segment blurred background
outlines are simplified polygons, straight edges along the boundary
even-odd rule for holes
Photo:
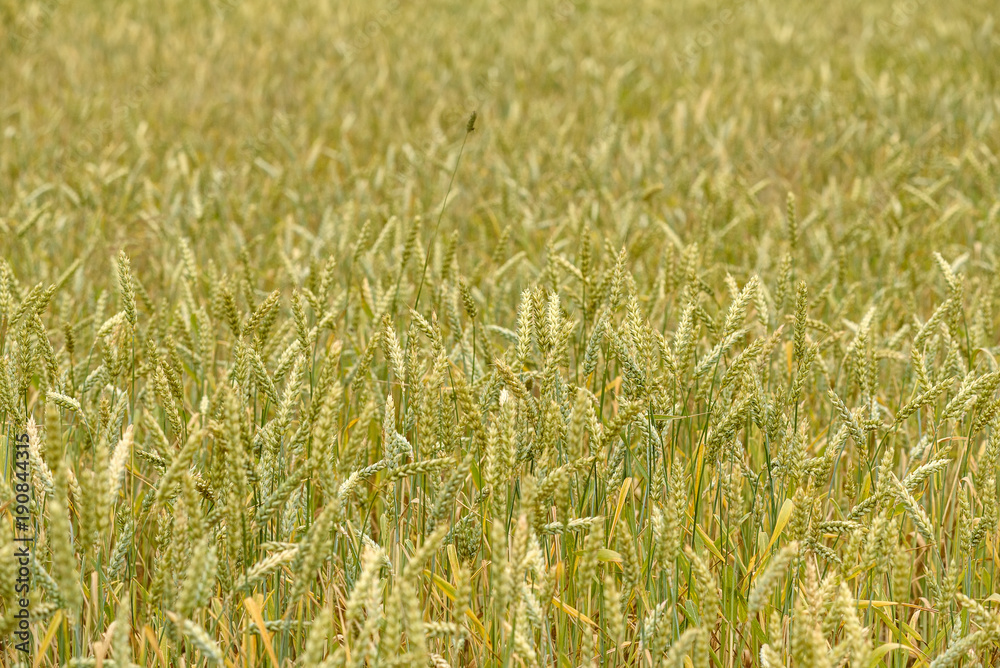
[[[346,252],[347,234],[365,220],[434,215],[442,202],[471,111],[479,118],[455,179],[448,216],[462,226],[463,261],[471,273],[509,226],[510,248],[535,265],[570,241],[559,231],[588,217],[614,247],[668,230],[685,243],[697,240],[718,266],[766,269],[771,261],[765,219],[780,210],[789,191],[816,220],[848,221],[835,240],[819,224],[810,254],[817,263],[859,245],[902,243],[889,257],[929,257],[916,234],[898,237],[893,230],[914,226],[962,245],[997,218],[998,39],[992,2],[975,0],[938,8],[926,0],[824,3],[735,0],[678,3],[559,0],[516,3],[390,0],[270,3],[257,0],[209,0],[156,3],[53,0],[26,3],[0,0],[0,244],[22,281],[54,280],[76,259],[84,259],[102,281],[123,246],[139,268],[163,272],[181,235],[197,242],[196,251],[224,265],[244,248],[261,267]],[[879,282],[887,267],[858,265],[859,278]],[[657,263],[638,243],[632,252],[636,263]]]

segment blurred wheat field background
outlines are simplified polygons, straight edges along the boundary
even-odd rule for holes
[[[1000,661],[1000,592],[997,581],[1000,447],[1000,67],[996,6],[984,0],[939,5],[922,0],[833,3],[567,0],[512,2],[178,0],[168,3],[0,0],[0,399],[5,449],[0,501],[0,664],[7,666],[554,666],[828,667],[991,666]],[[31,654],[17,651],[17,493],[29,491]],[[17,479],[15,438],[31,437],[28,483]]]

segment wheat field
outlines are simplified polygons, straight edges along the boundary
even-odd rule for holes
[[[0,666],[453,667],[989,667],[1000,663],[1000,489],[1000,39],[994,2],[905,0],[859,2],[529,0],[514,2],[179,0],[164,3],[0,0],[0,404],[4,449],[0,506]]]

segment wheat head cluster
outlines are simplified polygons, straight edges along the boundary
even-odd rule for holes
[[[1000,464],[1000,35],[992,2],[734,3],[573,0],[560,3],[396,2],[39,2],[0,2],[0,409],[5,457],[0,484],[0,663],[5,666],[454,667],[894,668],[998,665],[1000,653],[998,468]],[[30,653],[15,650],[19,535],[31,533]],[[15,439],[29,435],[29,527],[16,528]]]

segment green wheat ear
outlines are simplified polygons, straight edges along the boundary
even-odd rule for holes
[[[442,44],[471,16],[490,21],[486,2],[464,14],[414,11],[399,1],[296,4],[296,20],[273,30],[280,7],[258,0],[210,0],[233,10],[206,31],[194,0],[165,3],[169,18],[103,11],[98,3],[0,3],[19,47],[0,57],[5,96],[0,119],[0,414],[0,637],[15,638],[25,620],[36,656],[0,642],[0,666],[251,666],[349,668],[418,666],[650,668],[1000,666],[1000,626],[994,577],[1000,534],[1000,120],[996,113],[994,1],[965,2],[958,21],[942,3],[783,3],[780,18],[687,2],[664,24],[630,3],[531,2],[471,40]],[[67,95],[57,56],[71,56],[83,95]],[[871,36],[843,50],[836,40],[846,26]],[[141,74],[165,55],[178,67],[172,76]],[[236,30],[251,37],[254,49],[219,48]],[[480,107],[492,123],[472,151]],[[859,60],[880,65],[877,80],[857,71]],[[350,51],[350,68],[340,68],[332,51]],[[659,66],[685,56],[687,72]]]

